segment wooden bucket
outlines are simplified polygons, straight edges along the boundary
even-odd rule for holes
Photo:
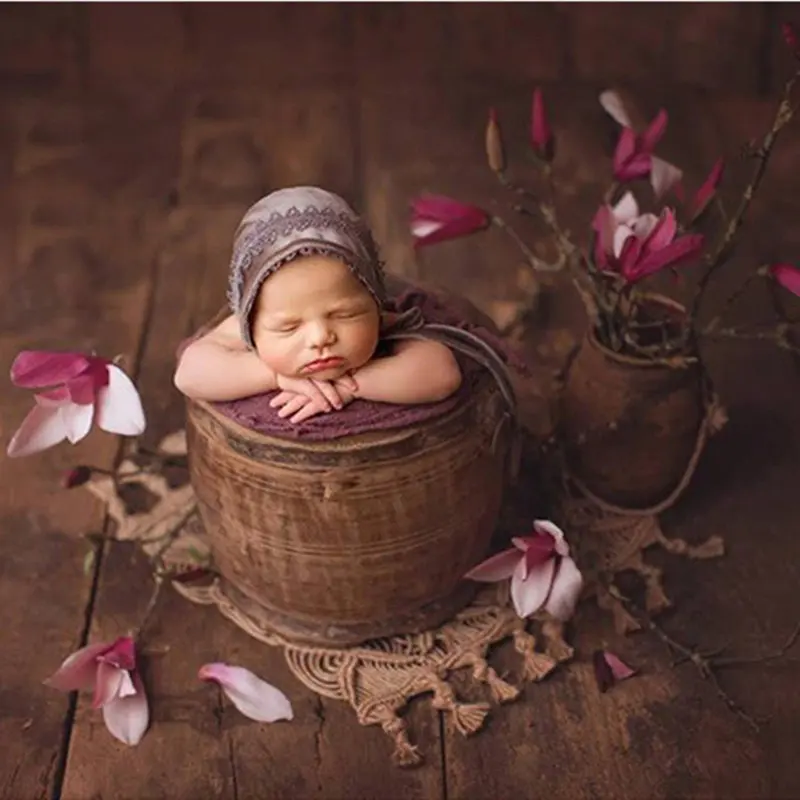
[[[187,433],[191,477],[223,590],[242,614],[292,640],[334,646],[350,645],[375,637],[420,631],[438,625],[470,601],[476,587],[461,577],[486,555],[500,515],[508,444],[503,397],[488,374],[467,400],[443,416],[398,430],[375,432],[323,442],[306,442],[275,438],[244,428],[203,402],[187,401]]]
[[[648,361],[618,354],[604,347],[590,329],[569,368],[561,401],[561,422],[569,468],[584,486],[602,501],[628,509],[643,509],[661,505],[668,498],[676,500],[682,484],[696,462],[698,446],[702,444],[702,427],[706,411],[702,368],[697,361],[676,361],[670,364]],[[677,313],[681,307],[654,296],[654,301]]]

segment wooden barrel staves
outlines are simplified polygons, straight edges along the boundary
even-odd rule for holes
[[[224,592],[244,615],[293,640],[341,647],[375,637],[419,631],[438,625],[470,601],[476,587],[461,576],[486,555],[500,514],[508,439],[503,434],[504,402],[491,376],[484,377],[469,398],[445,415],[413,426],[319,442],[274,438],[243,427],[202,402],[188,400],[187,429],[191,477]]]

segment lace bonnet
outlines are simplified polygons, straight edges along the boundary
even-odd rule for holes
[[[257,201],[245,214],[235,233],[230,269],[228,298],[232,310],[240,320],[242,337],[249,347],[253,348],[251,317],[256,297],[263,282],[277,269],[298,256],[313,254],[322,254],[339,258],[349,267],[383,309],[386,297],[382,268],[372,236],[364,223],[341,197],[319,188],[302,186],[278,190]]]

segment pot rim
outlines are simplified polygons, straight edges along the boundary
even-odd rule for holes
[[[614,351],[599,341],[597,335],[596,326],[593,324],[588,326],[585,337],[589,344],[610,360],[623,365],[640,368],[660,368],[683,369],[695,366],[699,363],[699,357],[682,354],[656,359],[651,359],[619,353]],[[654,292],[642,293],[640,297],[663,307],[670,308],[685,316],[687,310],[684,305],[666,295]]]

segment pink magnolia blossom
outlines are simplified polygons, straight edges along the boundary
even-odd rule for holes
[[[488,213],[476,206],[459,202],[448,197],[435,195],[425,195],[413,201],[411,227],[415,247],[431,244],[467,235],[487,227],[490,222]]]
[[[572,615],[583,586],[583,579],[575,563],[569,554],[569,548],[562,532],[553,522],[538,520],[533,523],[533,536],[515,537],[512,541],[514,546],[491,557],[468,572],[465,577],[472,580],[484,582],[495,582],[511,578],[511,596],[517,614],[521,617],[527,617],[543,609],[557,619],[565,621]]]
[[[668,266],[674,266],[695,257],[701,250],[703,243],[702,235],[694,234],[676,238],[677,222],[673,211],[668,208],[663,209],[660,217],[650,213],[640,214],[635,198],[628,191],[614,207],[603,204],[595,215],[592,226],[596,233],[595,256],[597,266],[602,270],[619,274],[628,282],[634,282],[653,274]]]
[[[269,723],[284,719],[289,720],[293,719],[293,711],[290,701],[279,689],[264,681],[245,668],[221,663],[211,663],[201,666],[198,675],[199,680],[216,682],[238,710],[244,715],[253,720]]]
[[[94,694],[92,706],[96,709],[102,708],[105,725],[112,735],[125,744],[134,745],[139,743],[149,725],[149,709],[145,691],[137,670],[134,641],[131,637],[120,637],[112,643],[100,643],[86,646],[69,656],[52,676],[45,681],[46,685],[62,691],[92,690]]]
[[[724,161],[720,157],[715,163],[710,172],[703,183],[698,189],[690,205],[690,220],[693,222],[701,216],[714,196],[723,176],[724,168]]]
[[[648,127],[640,134],[636,133],[631,117],[618,93],[610,90],[603,92],[600,96],[601,105],[612,118],[623,127],[613,158],[614,176],[617,181],[624,182],[631,181],[649,176],[656,199],[663,198],[670,190],[679,188],[683,173],[679,168],[654,154],[655,148],[665,133],[669,117],[664,109],[660,110]]]
[[[786,264],[778,264],[770,267],[769,271],[771,275],[781,286],[800,298],[800,269],[792,265]]]
[[[34,395],[35,404],[9,443],[7,453],[11,457],[23,456],[42,451],[67,439],[73,444],[84,438],[89,432],[94,421],[106,432],[132,436],[141,434],[145,427],[145,419],[139,395],[129,377],[117,366],[107,359],[70,352],[24,351],[18,354],[11,367],[11,380],[17,387],[46,389]]]
[[[553,137],[548,121],[541,90],[537,88],[533,94],[532,100],[531,121],[530,140],[534,151],[547,161],[553,158]]]

